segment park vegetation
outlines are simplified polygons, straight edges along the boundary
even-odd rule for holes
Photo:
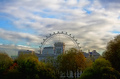
[[[119,79],[120,77],[120,73],[116,70],[113,68],[112,69],[111,63],[107,60],[103,58],[99,58],[96,60],[95,61],[92,66],[93,67],[90,67],[86,69],[85,70],[81,75],[79,79]]]
[[[86,68],[84,72],[82,74],[79,79],[120,79],[120,61],[119,63],[120,59],[120,35],[117,35],[114,39],[110,40],[107,44],[106,49],[103,53],[102,58],[100,58],[96,60],[95,61],[92,65],[92,67],[90,67]]]
[[[34,54],[21,54],[14,60],[11,59],[6,53],[2,52],[0,52],[0,79],[37,79],[61,79],[61,76],[65,76],[63,77],[69,79],[70,73],[72,73],[74,79],[119,79],[120,77],[120,62],[119,64],[120,58],[120,34],[113,39],[109,41],[106,47],[106,50],[104,51],[102,56],[94,61],[90,58],[85,58],[82,52],[74,48],[72,48],[68,50],[63,54],[59,55],[57,58],[49,57],[48,57],[44,60],[39,61],[37,56]],[[77,73],[79,72],[84,72],[79,76],[81,77],[77,78]]]
[[[13,61],[8,55],[4,53],[0,53],[0,57],[2,57],[2,60],[0,60],[0,73],[1,73],[0,75],[0,79],[11,79],[9,78],[14,79],[56,79],[54,71],[50,68],[46,66],[48,65],[42,62],[39,62],[38,59],[35,55],[31,54],[21,54],[17,59]]]

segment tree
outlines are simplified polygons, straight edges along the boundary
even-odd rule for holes
[[[86,63],[85,67],[86,66],[85,68],[91,67],[93,63],[94,62],[90,59],[92,58],[86,58],[85,63]]]
[[[35,79],[36,76],[38,72],[37,73],[38,70],[37,69],[39,65],[38,66],[39,61],[38,61],[37,57],[31,54],[21,54],[16,60],[16,61],[18,65],[18,70],[21,74],[23,78],[24,79],[24,78],[27,79]]]
[[[100,79],[119,79],[120,77],[120,73],[113,68],[111,67],[103,67],[102,69],[101,67],[102,78]]]
[[[55,74],[54,70],[53,70],[46,65],[49,65],[42,62],[39,62],[38,73],[39,78],[42,79],[57,79]]]
[[[48,68],[53,70],[55,74],[55,75],[57,78],[58,79],[60,78],[60,71],[59,73],[60,66],[59,62],[60,58],[59,60],[60,55],[56,58],[49,56],[43,61],[46,65],[47,67]]]
[[[22,76],[20,72],[18,70],[18,66],[16,62],[13,62],[13,63],[10,67],[6,75],[6,78],[4,79],[10,79],[8,78],[15,79],[21,79],[21,75]]]
[[[104,58],[100,58],[96,60],[95,61],[92,66],[93,67],[90,67],[86,69],[85,70],[82,74],[79,79],[119,79],[120,77],[120,73],[113,68],[111,67],[111,63],[107,60],[104,59]]]
[[[64,74],[67,78],[67,72],[69,72],[69,66],[70,68],[69,64],[69,60],[67,56],[67,54],[63,54],[62,56],[61,54],[60,66],[59,64],[60,68],[59,68],[61,72],[62,70],[62,74],[63,72]]]
[[[114,39],[109,41],[107,45],[106,50],[103,54],[104,57],[111,62],[113,68],[114,68],[120,72],[120,66],[119,68],[120,64],[119,62],[120,60],[120,35],[117,35]]]
[[[85,65],[85,58],[83,54],[79,51],[74,48],[69,49],[68,52],[67,50],[65,54],[61,55],[60,68],[60,70],[64,73],[65,73],[66,78],[68,74],[71,70],[73,74],[73,76],[74,78],[78,76],[74,74],[76,73],[77,75],[77,71],[79,71],[83,69],[84,69]]]
[[[99,69],[103,67],[111,67],[111,63],[107,60],[103,58],[99,58],[97,59],[96,59],[92,66],[93,66],[94,69]]]
[[[19,55],[19,56],[15,61],[17,62],[18,66],[17,68],[20,73],[21,76],[19,77],[23,77],[20,79],[55,79],[56,78],[55,75],[54,71],[52,70],[51,66],[50,66],[47,64],[43,62],[39,62],[37,57],[33,54],[23,54]]]
[[[13,62],[11,58],[5,53],[0,53],[0,78],[3,79],[3,77],[5,74],[6,72],[7,74],[7,71],[12,64]]]

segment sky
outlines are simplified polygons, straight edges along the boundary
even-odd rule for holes
[[[4,51],[10,55],[17,55],[18,50],[22,50],[23,49],[39,51],[39,47],[43,41],[44,37],[54,32],[62,31],[73,35],[77,39],[80,44],[81,50],[85,51],[90,50],[90,51],[95,50],[97,50],[101,55],[103,51],[105,51],[107,43],[120,33],[120,0],[0,0],[0,51]],[[70,43],[69,41],[66,42]]]

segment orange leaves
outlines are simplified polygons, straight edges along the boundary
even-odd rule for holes
[[[12,67],[11,65],[10,68],[11,69],[13,69],[19,65],[17,63],[13,63]]]

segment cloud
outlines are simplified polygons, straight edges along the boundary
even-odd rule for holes
[[[120,3],[120,1],[118,0],[99,0],[100,2],[105,4],[108,3],[106,4],[115,3]]]
[[[22,0],[20,1],[12,0],[9,2],[5,1],[3,5],[1,1],[2,6],[0,6],[0,12],[8,14],[8,18],[12,21],[16,28],[23,30],[21,29],[27,29],[36,32],[33,34],[29,33],[8,31],[3,29],[0,29],[1,32],[0,37],[7,40],[18,41],[25,41],[28,43],[26,44],[35,43],[39,43],[43,41],[42,39],[46,37],[43,37],[51,33],[59,31],[62,31],[70,33],[78,39],[78,41],[82,44],[80,44],[83,50],[86,50],[91,49],[91,50],[95,49],[101,51],[101,50],[104,51],[105,49],[105,47],[108,41],[117,34],[113,33],[113,31],[120,31],[119,28],[120,30],[119,24],[120,26],[120,20],[117,18],[120,17],[120,11],[117,9],[120,9],[119,2],[120,4],[119,0],[113,0],[115,1],[109,0],[79,0],[81,1],[75,0],[55,0],[51,1],[47,0]]]
[[[1,33],[0,34],[0,38],[7,40],[10,40],[15,42],[16,40],[16,42],[19,41],[24,41],[37,43],[36,42],[38,43],[40,39],[40,37],[33,35],[25,33],[21,33],[17,32],[9,31],[1,29],[0,28]]]
[[[0,47],[0,51],[7,53],[9,56],[18,56],[18,51],[21,50],[32,50],[36,52],[37,54],[39,49],[32,48],[28,46],[18,45],[10,44],[12,45],[7,45],[1,44]]]
[[[120,6],[120,1],[118,0],[99,0],[100,2],[103,6],[104,7],[109,10],[114,11],[115,11],[119,10]]]

